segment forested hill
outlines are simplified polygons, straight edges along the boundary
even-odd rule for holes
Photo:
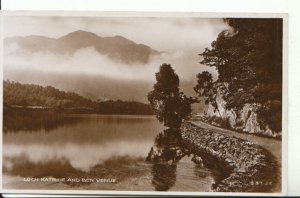
[[[40,108],[53,108],[68,111],[77,109],[77,112],[88,112],[103,114],[153,114],[150,106],[146,104],[132,101],[123,101],[119,100],[115,101],[108,101],[96,102],[81,96],[73,92],[69,92],[61,91],[51,86],[47,86],[45,87],[37,85],[31,84],[22,84],[17,82],[5,81],[3,83],[3,101],[4,107],[14,107],[19,106],[23,107]]]
[[[49,86],[43,87],[38,85],[28,84],[23,84],[16,82],[4,81],[3,87],[4,99],[4,105],[32,106],[55,107],[69,108],[72,107],[91,107],[89,108],[95,107],[95,102],[78,95],[78,94],[71,92],[67,92],[61,91],[53,87]]]

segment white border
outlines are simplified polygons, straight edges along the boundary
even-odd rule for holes
[[[223,12],[244,12],[277,13],[284,13],[291,6],[293,6],[292,0],[224,0],[189,0],[187,1],[177,0],[109,0],[2,0],[2,9],[9,10],[48,10],[55,11],[60,10],[79,11],[152,11],[156,12],[160,11],[167,12]]]
[[[1,132],[0,139],[0,167],[1,165],[0,170],[0,193],[2,189],[2,171],[3,149],[3,123],[2,125],[3,119],[3,72],[4,74],[3,67],[3,30],[3,18],[1,14],[0,16],[0,72],[1,70],[0,77],[0,91],[1,95],[0,100],[0,111],[1,109],[0,116],[0,134]]]
[[[3,17],[8,16],[60,16],[107,17],[177,17],[188,18],[192,17],[215,18],[235,17],[254,18],[283,18],[284,29],[283,34],[283,114],[282,118],[283,126],[282,149],[282,189],[281,193],[247,193],[241,192],[237,193],[227,192],[167,192],[145,191],[118,191],[84,190],[12,190],[2,189],[2,166],[0,168],[0,174],[1,178],[0,183],[0,193],[23,193],[28,194],[32,193],[51,194],[86,194],[93,195],[97,194],[116,195],[185,195],[226,195],[228,196],[233,195],[238,196],[242,195],[253,196],[264,196],[262,195],[270,196],[287,195],[287,136],[288,122],[287,117],[288,113],[287,108],[287,94],[288,96],[287,87],[287,64],[288,60],[287,51],[287,42],[288,34],[287,30],[288,14],[279,13],[281,14],[273,13],[210,13],[188,12],[104,12],[64,11],[2,11],[1,16],[1,57],[3,57],[3,42],[2,33]],[[1,72],[1,92],[2,94],[3,72]],[[0,57],[1,70],[3,70],[3,59]],[[3,108],[3,100],[1,97],[1,111]],[[1,132],[2,130],[2,118],[1,120]],[[2,135],[0,139],[2,145]],[[0,162],[2,163],[2,156]],[[2,152],[2,146],[1,147],[1,154]]]

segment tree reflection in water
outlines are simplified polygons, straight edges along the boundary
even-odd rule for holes
[[[39,132],[41,129],[47,132],[51,132],[61,126],[73,125],[81,121],[81,117],[76,117],[66,116],[66,114],[50,109],[49,110],[45,109],[38,109],[16,108],[5,108],[3,112],[3,132],[6,133],[30,132]]]
[[[166,191],[170,189],[175,183],[176,179],[176,174],[177,164],[181,158],[185,156],[187,153],[182,146],[182,140],[179,131],[174,130],[170,129],[166,129],[166,130],[160,133],[156,136],[154,145],[151,149],[147,156],[146,160],[153,163],[152,170],[153,180],[152,178],[152,183],[157,191]]]
[[[158,191],[166,191],[170,189],[175,183],[176,179],[176,173],[177,165],[175,164],[168,164],[158,163],[154,163],[152,168],[152,172],[153,176],[152,183],[155,187],[155,190]]]

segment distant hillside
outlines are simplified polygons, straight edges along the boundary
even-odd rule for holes
[[[72,92],[67,92],[61,91],[53,87],[49,86],[43,87],[38,85],[28,84],[23,84],[16,82],[4,81],[3,86],[4,106],[9,105],[9,106],[13,105],[18,106],[40,106],[52,108],[57,107],[65,108],[78,107],[82,107],[95,108],[96,103],[77,94]]]
[[[101,37],[93,33],[80,30],[68,34],[59,38],[58,39],[35,35],[23,37],[9,37],[4,40],[4,45],[6,46],[15,43],[20,47],[15,51],[16,53],[29,52],[49,52],[61,54],[72,54],[78,50],[82,48],[90,47],[94,47],[96,51],[103,55],[107,55],[110,59],[121,61],[128,64],[135,63],[147,63],[151,55],[154,55],[160,53],[157,51],[152,49],[148,46],[142,44],[138,44],[121,36],[107,37]]]
[[[148,115],[154,114],[152,109],[150,105],[147,105],[143,103],[132,101],[123,101],[119,100],[115,101],[110,100],[108,101],[100,102],[98,108],[97,113],[102,114],[119,114],[124,115],[128,114],[133,115],[143,114]]]
[[[17,82],[3,81],[3,103],[5,108],[12,107],[20,107],[60,109],[66,112],[75,113],[77,112],[80,113],[86,112],[104,114],[126,114],[130,115],[147,114],[145,115],[154,114],[150,106],[150,105],[138,102],[132,101],[123,101],[119,100],[115,101],[110,100],[108,101],[99,101],[97,102],[83,97],[73,92],[69,92],[61,91],[53,87],[49,86],[44,87],[42,86],[31,84],[22,84]]]

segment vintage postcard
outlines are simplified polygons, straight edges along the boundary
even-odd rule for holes
[[[1,63],[3,71],[2,130],[1,193],[94,194],[138,194],[217,195],[221,194],[282,195],[286,194],[287,178],[287,76],[287,14],[149,13],[129,12],[3,12],[1,16]]]

